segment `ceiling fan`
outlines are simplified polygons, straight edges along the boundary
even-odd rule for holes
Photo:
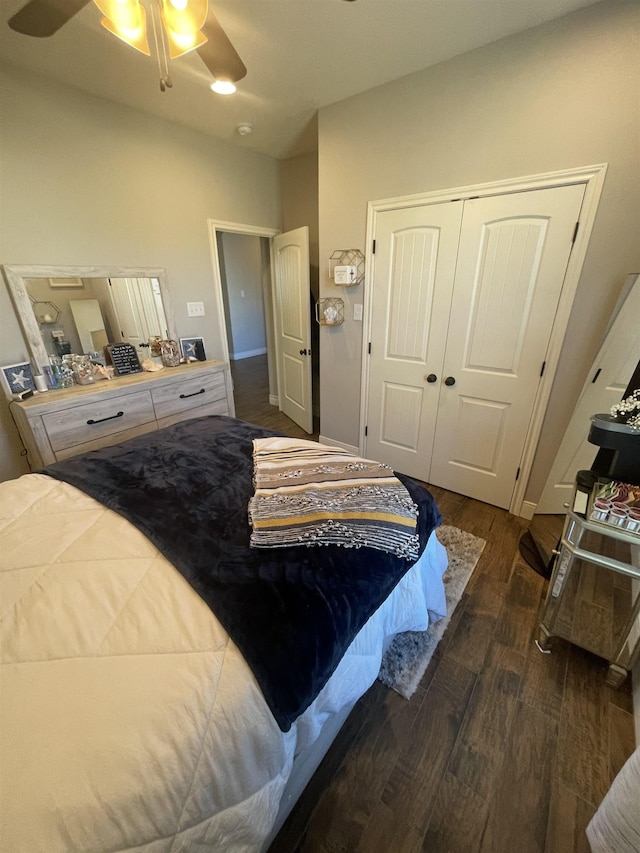
[[[102,24],[106,29],[146,55],[150,55],[149,34],[154,44],[160,75],[160,87],[162,91],[172,86],[168,61],[194,49],[217,82],[232,84],[245,77],[247,70],[212,10],[208,6],[208,0],[134,0],[93,0],[103,15]],[[8,24],[14,31],[29,36],[44,38],[53,35],[88,4],[91,0],[29,0],[26,4],[9,19]],[[151,27],[147,28],[147,17],[151,18]]]

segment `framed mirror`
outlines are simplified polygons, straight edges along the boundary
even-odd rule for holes
[[[48,365],[50,356],[73,352],[101,351],[107,343],[128,342],[146,348],[150,337],[176,338],[175,323],[168,290],[165,270],[160,268],[98,267],[93,266],[73,267],[53,266],[3,265],[3,273],[23,331],[33,367],[40,372],[43,366]],[[141,350],[141,357],[148,353],[148,348]]]

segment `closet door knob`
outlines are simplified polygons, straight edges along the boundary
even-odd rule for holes
[[[430,383],[433,383],[437,381],[437,377],[435,374],[431,373],[425,377],[426,381]]]
[[[454,386],[456,381],[454,377],[450,376],[445,379],[445,385],[448,386]]]

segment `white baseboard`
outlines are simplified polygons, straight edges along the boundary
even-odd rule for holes
[[[355,455],[359,455],[359,448],[343,442],[323,436],[324,435],[319,435],[319,443],[341,447],[347,450]]]
[[[242,351],[237,353],[233,352],[230,352],[229,355],[230,360],[240,360],[251,357],[266,354],[268,349],[265,346],[264,348],[254,349],[256,350]]]
[[[521,507],[520,511],[519,516],[528,520],[532,519],[535,513],[537,508],[537,504],[533,502],[529,501],[523,501]]]
[[[279,397],[276,395],[269,394],[269,404],[273,406],[279,406]]]

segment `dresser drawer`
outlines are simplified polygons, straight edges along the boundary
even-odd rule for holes
[[[183,414],[187,417],[190,410],[194,410],[194,417],[198,414],[195,410],[201,407],[226,398],[225,378],[223,372],[211,372],[183,378],[179,381],[151,389],[156,417],[159,420],[176,415]]]
[[[46,414],[42,418],[52,449],[56,452],[106,436],[115,434],[155,421],[154,409],[150,391],[145,390],[104,400],[82,404]]]

